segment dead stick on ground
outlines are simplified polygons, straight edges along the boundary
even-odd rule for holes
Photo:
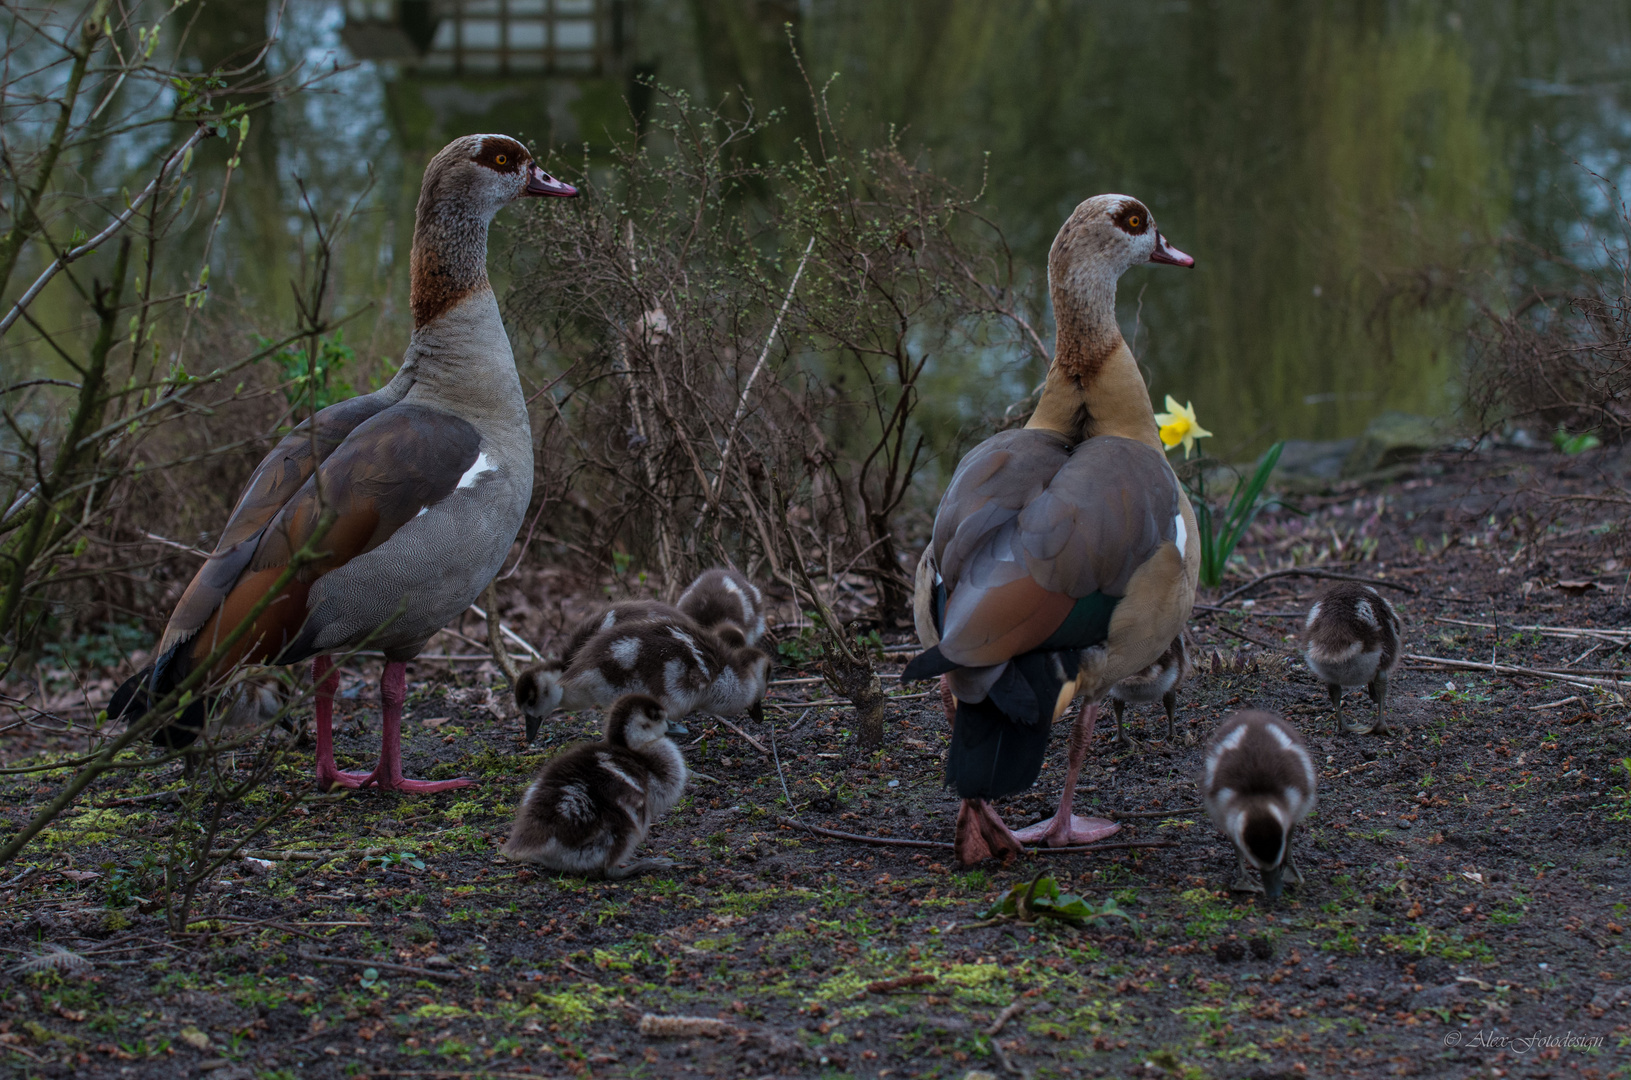
[[[721,717],[717,718],[732,731],[744,739],[764,756],[772,756],[771,751],[755,738],[728,719]]]
[[[466,974],[456,971],[439,971],[379,961],[362,960],[342,957],[325,956],[301,951],[299,957],[315,963],[375,969],[441,980],[463,980]]]
[[[1293,576],[1359,582],[1398,590],[1413,595],[1418,594],[1418,589],[1399,583],[1380,579],[1313,569],[1287,569],[1265,574],[1227,593],[1216,602],[1219,607],[1232,599],[1270,580]]]
[[[1214,624],[1211,628],[1266,649],[1288,655],[1294,655],[1294,651],[1279,645],[1262,641],[1239,631],[1225,626]]]
[[[1025,1005],[1022,997],[1016,997],[997,1017],[993,1023],[985,1030],[985,1036],[994,1037],[998,1035],[1012,1018],[1024,1009]]]
[[[1565,670],[1557,671],[1473,661],[1465,661],[1406,653],[1402,658],[1408,661],[1454,670],[1486,671],[1492,673],[1519,675],[1568,683],[1572,685],[1620,690],[1631,689],[1631,680],[1614,680],[1578,675]]]
[[[891,846],[942,849],[954,849],[952,842],[871,836],[846,832],[808,824],[791,818],[778,816],[777,820],[783,824],[833,838],[877,846]],[[1024,853],[1039,855],[1068,854],[1122,849],[1167,848],[1179,846],[1173,841],[1130,841],[1117,843],[1053,848],[1027,848]]]

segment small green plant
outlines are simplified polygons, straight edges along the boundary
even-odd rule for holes
[[[285,381],[284,392],[291,405],[311,407],[314,411],[353,396],[355,392],[351,386],[337,378],[339,373],[355,364],[356,351],[343,343],[343,330],[337,328],[332,336],[317,337],[315,363],[308,348],[292,345],[272,354],[271,358],[281,369]],[[257,335],[258,345],[264,349],[275,343],[271,340]]]
[[[1552,435],[1552,442],[1557,449],[1566,455],[1573,456],[1577,455],[1601,445],[1601,439],[1592,431],[1570,434],[1561,424]]]
[[[1274,444],[1261,459],[1251,477],[1238,482],[1227,504],[1216,513],[1208,501],[1204,469],[1195,470],[1193,483],[1186,483],[1197,521],[1201,548],[1200,585],[1216,588],[1222,582],[1228,561],[1245,532],[1263,507],[1262,494],[1284,448],[1284,441]]]
[[[1608,810],[1610,820],[1618,822],[1631,822],[1631,757],[1625,757],[1615,764],[1613,767],[1626,774],[1628,782],[1609,789],[1608,793],[1609,801],[1596,808]]]
[[[421,870],[425,869],[425,862],[411,852],[399,852],[401,853],[367,856],[364,860],[365,865],[370,865],[383,870],[398,866],[405,866]]]
[[[1101,923],[1112,917],[1123,919],[1136,935],[1139,931],[1137,920],[1120,907],[1115,897],[1108,897],[1098,908],[1078,894],[1063,893],[1052,875],[1042,870],[1030,882],[1017,884],[981,917],[988,919],[1012,918],[1028,923],[1043,918],[1055,919],[1077,926]]]

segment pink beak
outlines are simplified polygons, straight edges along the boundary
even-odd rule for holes
[[[1156,238],[1156,246],[1149,259],[1152,263],[1162,263],[1191,268],[1195,265],[1195,259],[1172,246],[1157,229]]]
[[[580,193],[574,186],[558,180],[542,170],[535,163],[529,167],[528,181],[521,194],[527,196],[575,197]]]

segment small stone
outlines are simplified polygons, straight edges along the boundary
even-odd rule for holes
[[[1222,964],[1230,964],[1238,962],[1246,956],[1246,949],[1235,939],[1226,939],[1217,943],[1214,949],[1214,954],[1217,961]]]
[[[431,968],[449,968],[454,966],[452,961],[446,955],[436,954],[428,958],[425,962],[425,966]]]

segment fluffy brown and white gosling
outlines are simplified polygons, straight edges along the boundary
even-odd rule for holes
[[[619,624],[629,624],[639,622],[672,622],[688,627],[692,621],[673,605],[655,599],[638,599],[618,602],[584,619],[573,629],[561,654],[561,665],[569,665],[583,645],[597,633]]]
[[[764,595],[751,580],[735,568],[712,568],[699,575],[679,598],[678,608],[704,628],[711,631],[727,622],[741,628],[747,644],[755,646],[766,630]]]
[[[529,745],[543,720],[557,708],[607,707],[627,694],[643,694],[660,702],[667,716],[677,721],[690,713],[700,711],[725,716],[746,715],[760,721],[770,666],[769,654],[747,644],[734,626],[710,634],[701,632],[688,619],[680,623],[666,621],[618,623],[593,635],[577,650],[570,663],[548,662],[522,670],[516,681],[516,701],[524,715]]]
[[[1177,686],[1192,672],[1181,633],[1153,663],[1141,671],[1114,684],[1109,691],[1116,719],[1115,743],[1120,747],[1130,750],[1134,745],[1123,731],[1123,714],[1129,703],[1161,701],[1167,717],[1166,742],[1174,745]]]
[[[1243,709],[1218,726],[1207,746],[1200,786],[1202,799],[1212,822],[1236,847],[1238,876],[1231,886],[1234,891],[1263,892],[1271,900],[1279,898],[1287,872],[1299,886],[1304,880],[1290,853],[1293,828],[1314,809],[1318,779],[1304,740],[1294,726],[1274,713]],[[1247,864],[1261,872],[1262,885],[1252,879]]]
[[[510,836],[500,852],[505,858],[596,878],[623,879],[645,871],[673,866],[673,861],[662,857],[630,858],[656,821],[669,811],[683,792],[688,773],[681,751],[668,736],[668,720],[660,703],[649,697],[631,694],[616,701],[608,712],[605,741],[574,746],[547,762],[522,797]]]
[[[1400,620],[1392,605],[1372,587],[1359,583],[1341,582],[1326,591],[1308,612],[1302,637],[1303,655],[1311,671],[1326,684],[1336,713],[1338,734],[1393,734],[1384,717],[1389,675],[1400,659],[1399,636]],[[1354,686],[1365,686],[1376,708],[1375,722],[1364,729],[1347,723],[1342,711],[1342,690]]]

